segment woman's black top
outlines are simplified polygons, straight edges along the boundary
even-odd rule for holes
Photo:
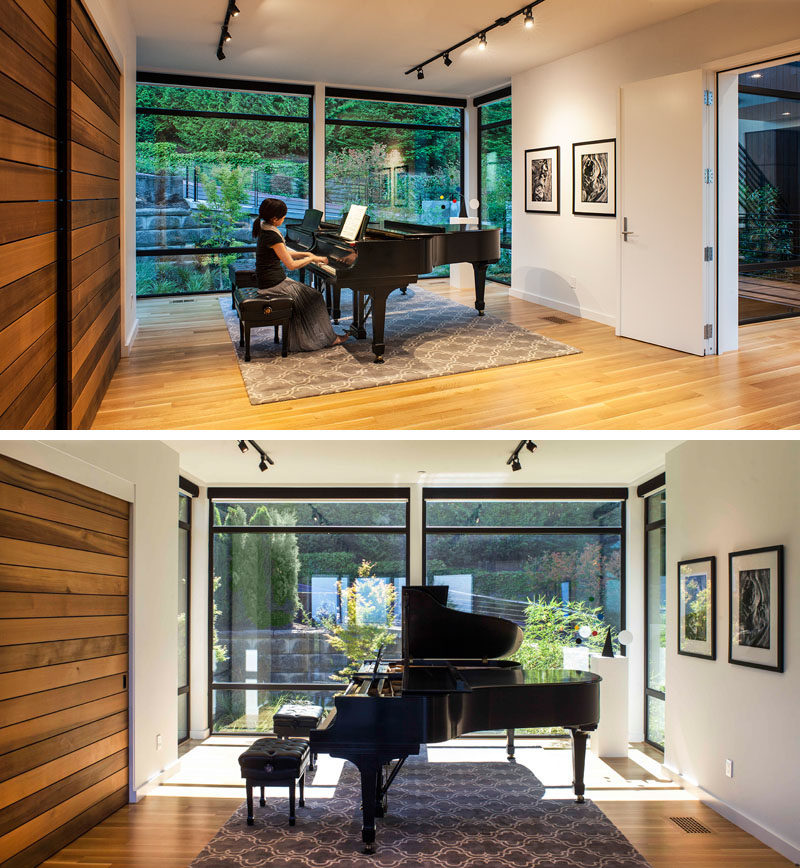
[[[284,238],[277,228],[264,228],[262,223],[257,240],[256,263],[256,276],[259,289],[266,289],[274,286],[282,282],[286,276],[283,266],[272,246],[279,243],[284,243]]]

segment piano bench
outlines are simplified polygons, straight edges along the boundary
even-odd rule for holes
[[[282,358],[288,356],[288,339],[287,326],[292,313],[293,301],[287,296],[260,296],[255,288],[245,287],[237,287],[234,291],[234,305],[239,318],[240,332],[240,347],[245,347],[245,361],[251,361],[250,346],[250,332],[252,328],[275,326],[275,342],[278,343],[278,329],[282,325]]]
[[[317,729],[324,716],[323,708],[317,705],[283,704],[273,717],[273,732],[280,738],[308,738],[309,731]],[[311,754],[310,769],[314,771],[316,760],[316,754]]]
[[[295,786],[299,780],[299,806],[304,807],[304,790],[305,774],[309,764],[310,754],[307,741],[299,739],[262,738],[257,740],[243,753],[239,756],[241,775],[245,780],[247,796],[247,825],[254,825],[253,806],[253,786],[261,786],[260,806],[265,806],[264,787],[285,784],[289,786],[289,826],[295,826]]]

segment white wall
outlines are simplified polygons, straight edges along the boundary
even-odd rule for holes
[[[667,455],[667,643],[666,766],[700,786],[715,808],[797,862],[800,858],[800,832],[797,821],[800,798],[800,744],[796,730],[800,711],[800,640],[797,630],[800,619],[800,560],[796,538],[800,524],[800,442],[692,441],[677,447]],[[728,663],[728,552],[778,544],[785,545],[785,672],[781,674]],[[711,555],[717,558],[717,660],[709,661],[676,654],[677,561]],[[725,758],[734,760],[734,778],[724,776]]]
[[[127,3],[120,0],[83,0],[85,6],[97,26],[122,73],[121,129],[122,151],[121,176],[121,269],[122,347],[123,355],[127,355],[138,327],[136,312],[135,202],[136,198],[135,158],[136,104],[136,35]]]
[[[0,441],[0,452],[74,481],[132,502],[130,565],[130,715],[131,737],[130,782],[132,801],[147,782],[176,766],[177,760],[177,590],[178,539],[177,528],[178,454],[159,441],[82,441],[73,438],[55,441]],[[156,734],[162,734],[162,748],[156,749]]]
[[[724,66],[718,59],[776,45],[800,33],[800,4],[773,0],[757,3],[730,0],[637,32],[513,77],[513,218],[512,285],[511,294],[610,325],[616,325],[619,288],[618,246],[619,238],[616,219],[572,215],[572,143],[618,137],[618,98],[621,84],[706,67],[718,69]],[[524,178],[521,169],[525,148],[561,146],[561,215],[531,214],[524,212]],[[680,172],[680,166],[668,166],[663,171]]]

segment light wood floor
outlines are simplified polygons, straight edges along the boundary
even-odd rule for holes
[[[172,780],[136,805],[127,806],[43,864],[49,868],[75,868],[82,865],[97,868],[185,868],[243,800],[241,781],[236,779],[236,756],[251,739],[236,736],[233,740],[212,739],[189,752],[178,780]],[[634,744],[628,758],[604,761],[587,756],[587,797],[595,801],[654,868],[784,868],[793,864],[685,793],[659,772],[660,754],[648,746]],[[566,798],[568,790],[563,783],[571,779],[570,750],[526,749],[518,748],[517,761],[530,766],[547,788],[545,798]],[[502,761],[505,752],[495,740],[493,748],[469,746],[454,743],[429,750],[447,751],[447,761],[483,759]],[[315,786],[323,776],[323,783],[333,783],[341,762],[322,756],[320,769],[305,797],[323,797],[331,787]],[[711,831],[707,834],[688,834],[668,818],[676,816],[695,818]],[[276,797],[285,798],[283,790],[275,792]],[[223,793],[228,797],[213,797],[214,793]]]
[[[140,329],[130,357],[122,360],[93,424],[96,429],[472,429],[766,429],[800,427],[800,318],[748,325],[740,328],[740,352],[701,358],[614,336],[612,328],[509,297],[505,287],[490,285],[487,289],[487,312],[582,349],[583,354],[370,389],[258,406],[250,405],[216,297],[156,299],[139,302]],[[471,293],[440,284],[428,288],[470,305]]]

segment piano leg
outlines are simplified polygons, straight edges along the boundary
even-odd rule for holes
[[[514,729],[507,729],[507,756],[508,760],[513,760],[515,754]]]
[[[376,293],[373,297],[372,304],[372,330],[373,334],[372,349],[375,356],[374,363],[383,365],[384,361],[385,344],[384,340],[386,295]]]
[[[571,729],[573,745],[574,792],[578,803],[585,803],[584,795],[585,791],[584,778],[585,760],[586,744],[588,733],[579,729]]]
[[[338,324],[341,317],[341,287],[335,285],[331,290],[329,286],[329,292],[332,292],[332,296],[329,300],[332,306],[332,317],[335,324]]]
[[[487,261],[473,262],[475,290],[475,307],[480,317],[484,315],[485,303],[484,299],[485,293],[486,271],[490,263]]]
[[[381,767],[380,763],[368,758],[358,761],[354,761],[360,771],[362,798],[362,838],[365,853],[374,853],[376,832],[375,824],[376,812],[376,805],[379,791],[378,786],[378,779],[381,774]]]

